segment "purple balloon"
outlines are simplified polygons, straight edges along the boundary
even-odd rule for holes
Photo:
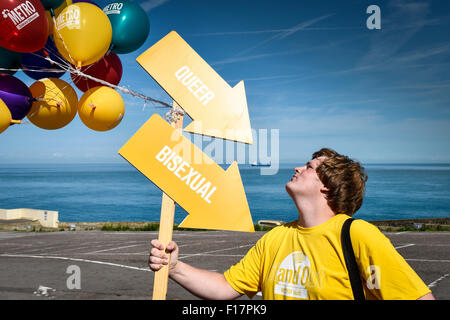
[[[9,109],[14,120],[21,120],[27,115],[30,110],[32,105],[33,99],[31,92],[27,86],[20,80],[11,75],[7,74],[0,73],[0,99],[6,104]]]
[[[45,51],[52,60],[56,62],[60,63],[64,60],[59,54],[52,38],[53,37],[48,37],[47,43],[44,48],[40,50],[33,53],[22,53],[22,64],[23,72],[28,76],[33,79],[38,80],[44,78],[60,78],[65,72],[65,70],[45,59]],[[53,72],[51,71],[44,71],[49,69],[58,70]],[[36,71],[30,71],[32,70],[38,70]]]

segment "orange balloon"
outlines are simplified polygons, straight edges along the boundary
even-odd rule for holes
[[[32,107],[27,116],[30,121],[35,125],[43,129],[52,130],[62,128],[71,122],[76,115],[78,98],[74,89],[66,82],[60,79],[54,78],[44,78],[33,83],[29,88],[34,98],[38,98],[38,101],[33,102]]]
[[[112,129],[118,125],[123,118],[125,111],[124,101],[118,92],[109,87],[103,86],[98,86],[86,91],[81,98],[78,104],[78,114],[83,123],[89,128],[96,131],[107,131]]]

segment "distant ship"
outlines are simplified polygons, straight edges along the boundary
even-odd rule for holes
[[[263,164],[259,162],[254,162],[250,165],[252,166],[261,167],[270,167],[271,165],[271,163],[270,162],[266,164]]]

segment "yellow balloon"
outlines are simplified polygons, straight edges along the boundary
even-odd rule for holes
[[[5,103],[0,99],[0,134],[6,130],[10,125],[12,120],[12,116],[9,109]]]
[[[78,104],[78,114],[83,123],[89,128],[96,131],[105,131],[110,130],[117,126],[121,121],[125,112],[125,107],[123,99],[118,92],[111,88],[104,86],[97,86],[86,91],[81,98]]]
[[[52,78],[44,78],[35,82],[29,87],[33,97],[38,98],[38,101],[33,102],[32,107],[27,116],[30,121],[39,128],[50,130],[58,129],[64,127],[72,121],[76,115],[78,98],[74,89],[66,82],[60,79]]]
[[[55,18],[68,6],[72,4],[72,0],[65,0],[58,8],[54,9],[54,14]],[[46,10],[46,15],[49,25],[49,35],[52,35],[53,33],[54,26],[53,19],[49,10]]]
[[[57,17],[53,31],[53,35],[57,49],[66,60],[70,62],[78,68],[94,63],[103,57],[107,52],[110,46],[112,37],[112,29],[110,21],[104,12],[99,8],[91,3],[81,2],[67,6]]]

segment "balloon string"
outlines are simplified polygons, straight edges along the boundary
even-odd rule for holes
[[[140,93],[131,90],[127,88],[118,86],[86,74],[80,71],[80,67],[76,69],[67,63],[66,67],[69,72],[97,82],[123,92],[142,99],[146,101],[150,101],[172,109],[172,106],[162,101],[157,100],[146,96]],[[58,33],[59,38],[62,42],[66,51],[68,54],[71,61],[75,60],[72,58],[63,38],[60,34],[58,29],[56,28],[57,24],[56,19],[53,15],[53,20],[56,32]],[[46,59],[57,64],[59,63],[53,61],[48,55],[45,59]],[[110,51],[114,46],[110,46]]]
[[[52,18],[54,25],[54,29],[57,33],[64,46],[64,48],[66,51],[71,61],[74,65],[76,62],[72,57],[69,50],[68,49],[63,38],[59,32],[58,28],[57,27],[56,18],[53,14]]]
[[[76,69],[71,66],[69,66],[67,71],[77,76],[95,81],[106,86],[108,86],[125,93],[129,94],[133,96],[138,97],[144,100],[149,101],[160,104],[164,107],[172,108],[172,106],[162,101],[148,97],[142,94],[124,87],[119,86],[105,81],[84,73],[79,69]],[[44,58],[54,63],[63,67],[62,65],[57,62],[54,61],[49,57]]]

